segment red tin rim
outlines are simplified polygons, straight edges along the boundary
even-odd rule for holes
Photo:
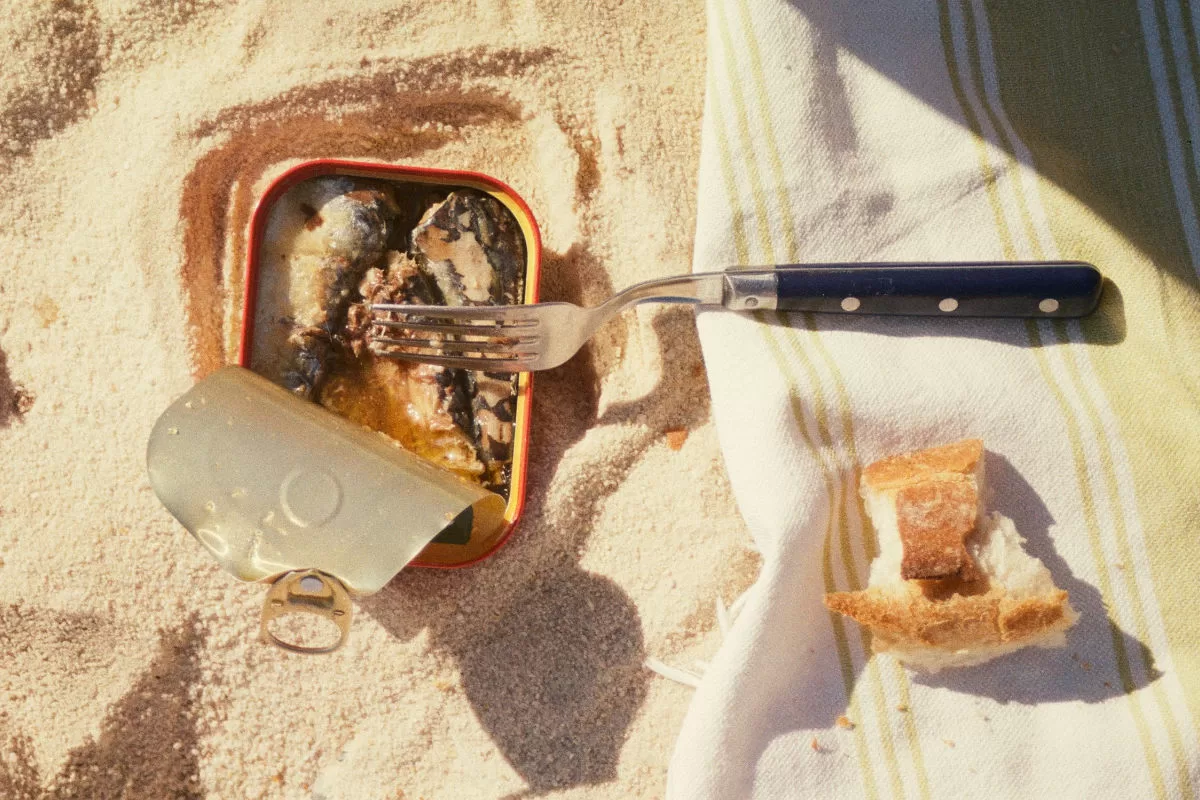
[[[290,168],[274,179],[259,198],[251,215],[247,247],[245,277],[243,291],[242,322],[237,361],[239,366],[250,368],[258,278],[258,249],[265,232],[267,211],[288,188],[305,179],[333,173],[338,170],[390,174],[399,178],[414,176],[452,184],[456,182],[483,184],[508,197],[520,208],[528,221],[532,237],[531,260],[525,276],[527,302],[536,303],[539,297],[542,247],[540,229],[532,212],[525,200],[507,184],[486,174],[473,171],[419,167],[340,159],[318,159],[307,161]],[[517,420],[526,430],[526,462],[510,486],[510,497],[514,497],[512,519],[491,548],[476,557],[459,563],[443,564],[413,560],[409,566],[433,569],[459,569],[476,564],[492,556],[509,540],[523,515],[527,487],[529,426],[533,399],[533,373],[524,373],[526,400],[523,413]]]

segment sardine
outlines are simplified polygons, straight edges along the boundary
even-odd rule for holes
[[[273,321],[273,359],[281,383],[305,399],[317,399],[334,353],[335,341],[346,321],[348,309],[356,297],[358,286],[367,270],[383,263],[399,209],[387,188],[345,178],[318,178],[298,185],[287,192],[273,208],[264,244],[263,255],[270,262],[266,280],[260,280],[260,308],[289,309]]]
[[[467,374],[472,414],[472,431],[479,458],[485,467],[488,484],[507,486],[509,480],[515,427],[516,378],[510,374],[474,371]]]
[[[507,305],[521,303],[526,252],[524,237],[515,218],[496,198],[477,191],[461,190],[452,193],[441,203],[428,210],[414,231],[412,237],[412,248],[420,266],[430,274],[442,294],[445,304],[454,306],[498,304]]]
[[[404,363],[373,355],[365,348],[372,319],[365,303],[439,303],[437,291],[413,260],[401,253],[393,251],[388,254],[388,270],[369,269],[358,289],[365,304],[355,304],[349,309],[345,335],[349,348],[359,359],[362,381],[368,388],[385,385],[387,397],[403,397],[404,414],[384,415],[377,426],[415,451],[448,468],[479,479],[486,471],[473,432],[472,391],[465,372],[432,365]],[[321,399],[353,418],[363,415],[338,396],[340,385],[329,396]],[[374,399],[376,408],[391,405],[383,396]]]
[[[417,267],[429,277],[441,293],[444,304],[452,306],[515,304],[523,300],[523,273],[526,257],[524,237],[513,215],[495,198],[476,191],[455,191],[425,214],[412,235],[412,246]],[[471,406],[471,435],[486,471],[486,482],[494,486],[507,485],[514,436],[516,377],[510,374],[473,371],[464,375]]]

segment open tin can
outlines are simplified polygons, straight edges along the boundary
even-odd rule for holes
[[[298,652],[329,652],[344,643],[350,629],[351,598],[377,592],[405,566],[464,567],[492,554],[511,534],[523,510],[530,430],[531,376],[453,370],[378,356],[368,347],[371,303],[474,305],[536,303],[540,270],[540,235],[528,206],[509,187],[483,174],[335,160],[304,162],[281,175],[265,191],[251,215],[238,362],[205,378],[160,415],[147,448],[150,482],[163,504],[230,573],[242,580],[270,583],[261,621],[263,639]],[[309,645],[275,633],[279,620],[314,617],[333,623],[337,639]]]
[[[247,252],[242,325],[238,351],[238,364],[261,374],[267,374],[259,357],[263,322],[273,315],[265,305],[266,293],[261,291],[276,266],[268,254],[267,235],[279,203],[304,182],[333,178],[357,179],[389,185],[402,203],[410,203],[420,209],[457,190],[475,191],[499,201],[518,227],[525,247],[520,302],[535,303],[538,299],[541,258],[541,236],[533,215],[523,198],[502,182],[482,173],[330,159],[303,162],[278,177],[262,194],[251,217]],[[495,531],[476,531],[470,538],[443,536],[433,539],[411,563],[411,567],[452,568],[467,566],[489,556],[508,539],[517,524],[524,506],[532,394],[532,374],[523,372],[517,376],[510,473],[507,482],[504,524]],[[378,420],[357,420],[378,431]]]

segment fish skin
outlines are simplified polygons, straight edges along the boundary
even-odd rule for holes
[[[475,371],[468,373],[471,401],[473,437],[482,461],[493,484],[507,484],[506,471],[511,462],[515,431],[516,378],[512,374]]]
[[[500,304],[509,305],[521,302],[526,251],[524,235],[515,219],[497,198],[474,190],[454,191],[441,203],[429,209],[412,234],[412,250],[423,270],[429,274],[442,293],[445,304],[455,306]],[[485,267],[490,272],[486,277],[482,273]]]

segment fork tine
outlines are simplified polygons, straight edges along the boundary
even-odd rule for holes
[[[370,324],[387,328],[417,331],[424,331],[446,335],[486,336],[504,335],[508,331],[523,331],[537,326],[536,321],[529,323],[506,324],[502,322],[495,324],[479,325],[463,324],[459,325],[423,322],[414,322],[402,319],[389,319],[374,317]]]
[[[391,345],[405,348],[432,350],[436,353],[456,355],[466,353],[503,353],[518,357],[526,354],[517,350],[522,345],[537,344],[537,338],[515,338],[497,341],[436,340],[381,337],[371,337],[371,343],[381,345]]]
[[[497,320],[507,324],[515,322],[536,324],[536,318],[527,312],[533,307],[528,308],[520,306],[460,306],[456,307],[436,306],[422,306],[402,304],[368,304],[368,310],[374,314],[378,312],[389,312],[401,314],[408,317],[432,318],[462,320]]]
[[[378,356],[430,364],[452,368],[472,370],[483,370],[499,372],[516,372],[527,371],[535,356],[525,355],[513,358],[497,359],[428,355],[409,353],[393,350],[386,350],[372,346],[370,350]]]

